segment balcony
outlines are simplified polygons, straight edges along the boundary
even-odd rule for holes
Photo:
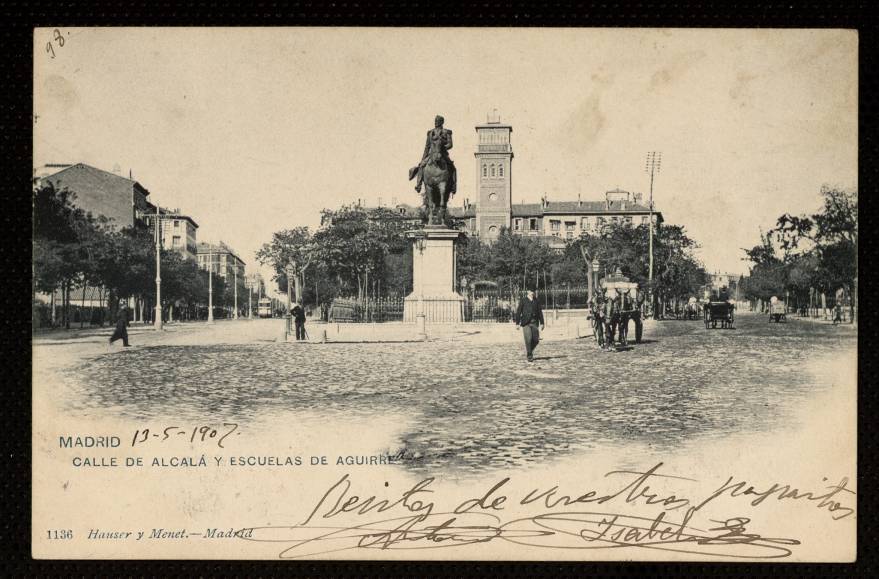
[[[493,143],[491,144],[478,144],[478,153],[511,153],[511,147],[509,143]]]

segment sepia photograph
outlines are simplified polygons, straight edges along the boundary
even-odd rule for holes
[[[38,559],[428,560],[853,562],[857,558],[858,196],[858,32],[834,29],[520,28],[73,28],[33,30],[32,555]]]

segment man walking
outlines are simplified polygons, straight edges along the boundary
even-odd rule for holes
[[[545,328],[543,313],[534,291],[528,289],[526,298],[522,298],[519,303],[517,308],[516,317],[519,326],[522,327],[528,362],[533,362],[533,353],[539,341],[539,332]]]
[[[126,304],[124,302],[120,304],[116,326],[114,332],[108,341],[111,344],[117,340],[122,339],[123,341],[123,347],[130,347],[128,340],[127,325],[128,327],[128,312]]]

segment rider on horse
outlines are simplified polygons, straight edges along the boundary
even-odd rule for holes
[[[456,192],[457,178],[457,174],[455,166],[449,157],[448,152],[453,146],[452,135],[452,131],[448,129],[443,128],[444,118],[438,114],[435,118],[435,127],[427,132],[426,142],[421,162],[417,166],[410,169],[409,178],[410,180],[417,175],[417,181],[415,189],[420,194],[423,180],[423,169],[429,160],[429,156],[431,149],[439,151],[449,168],[451,177],[450,181],[449,196],[453,196]]]

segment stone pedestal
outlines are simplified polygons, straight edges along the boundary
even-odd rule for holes
[[[407,237],[413,241],[413,292],[404,299],[404,322],[417,322],[419,314],[423,314],[425,321],[429,323],[449,323],[462,322],[464,318],[464,298],[455,291],[456,269],[456,259],[455,244],[462,232],[443,227],[427,226],[423,229],[407,232]]]

